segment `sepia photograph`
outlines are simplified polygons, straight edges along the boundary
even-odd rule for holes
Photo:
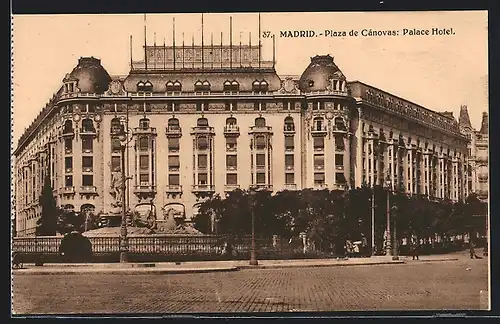
[[[12,15],[11,253],[11,314],[16,317],[39,315],[124,315],[269,314],[354,311],[457,312],[490,310],[489,142],[488,91],[488,11],[390,11],[384,12],[308,12],[28,15]]]

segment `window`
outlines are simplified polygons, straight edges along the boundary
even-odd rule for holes
[[[339,130],[345,131],[346,129],[346,127],[343,119],[341,118],[336,118],[335,121],[335,127]]]
[[[199,173],[198,176],[198,184],[200,185],[204,185],[208,184],[208,178],[207,173]]]
[[[226,150],[229,151],[235,151],[237,148],[237,138],[235,137],[227,137],[226,140]]]
[[[180,178],[179,174],[170,174],[168,178],[168,182],[170,186],[180,185]]]
[[[168,150],[171,152],[178,152],[180,148],[180,142],[178,137],[174,138],[168,138]]]
[[[82,185],[85,186],[93,186],[93,175],[83,175],[82,178]]]
[[[139,151],[147,151],[149,148],[149,138],[144,136],[139,138]]]
[[[139,169],[142,170],[148,170],[149,168],[149,156],[147,155],[140,155],[139,158]]]
[[[85,172],[86,171],[92,171],[93,165],[93,157],[91,156],[83,156],[82,159],[82,166]]]
[[[267,92],[268,90],[268,83],[264,80],[258,81],[260,80],[255,80],[252,84],[252,91],[257,92]]]
[[[149,81],[144,82],[140,81],[137,85],[137,91],[140,92],[152,92],[153,90],[153,86],[151,82]]]
[[[344,158],[343,154],[335,154],[335,165],[338,166],[343,166],[344,164]]]
[[[230,173],[226,175],[226,184],[229,185],[237,185],[237,174],[233,173]]]
[[[324,130],[323,124],[323,120],[324,119],[316,117],[318,118],[315,118],[313,122],[315,132],[316,131],[320,131]]]
[[[168,165],[169,171],[178,171],[180,167],[180,161],[179,156],[169,156],[168,159]]]
[[[66,177],[65,175],[65,186],[68,187],[72,187],[73,185],[73,177],[71,175],[67,175]]]
[[[314,155],[314,169],[321,170],[325,169],[324,168],[324,155]]]
[[[259,135],[255,137],[256,147],[258,149],[265,149],[266,145],[266,143],[265,136],[261,135]]]
[[[149,174],[140,174],[139,177],[139,181],[141,186],[145,186],[149,185]]]
[[[65,168],[66,172],[72,172],[73,162],[72,157],[66,157],[65,160]]]
[[[205,136],[202,136],[198,137],[198,149],[201,150],[206,150],[208,147],[208,138]]]
[[[73,133],[72,121],[70,120],[66,120],[64,125],[63,134],[66,134]]]
[[[208,156],[205,154],[201,155],[198,155],[198,168],[202,169],[206,169],[207,168]]]
[[[82,139],[82,149],[84,153],[88,153],[92,152],[93,148],[93,139],[91,138],[85,137],[83,138]]]
[[[323,173],[314,173],[314,183],[317,184],[324,184],[325,182],[325,174]]]
[[[111,168],[113,172],[120,172],[121,170],[121,157],[119,156],[112,156],[111,161]]]
[[[287,131],[295,131],[295,129],[293,119],[292,117],[286,117],[285,120],[285,125],[284,130]]]
[[[147,118],[143,118],[141,119],[140,119],[139,123],[139,127],[144,130],[147,130],[150,126],[150,120]]]
[[[94,129],[93,123],[91,119],[83,119],[82,122],[82,132],[95,132],[95,127]]]
[[[264,127],[266,126],[266,122],[265,118],[261,117],[259,117],[255,119],[255,126],[258,127]]]
[[[286,154],[285,157],[285,168],[288,170],[293,170],[294,166],[294,155],[292,154]]]
[[[195,92],[206,92],[210,91],[211,86],[209,82],[206,80],[202,82],[203,81],[197,80],[199,81],[195,82],[194,89],[195,87]]]
[[[199,118],[197,121],[197,126],[200,127],[207,127],[209,126],[208,119],[204,118]]]
[[[230,117],[226,119],[226,125],[236,125],[237,123],[237,122],[236,118],[232,117]]]
[[[335,145],[337,150],[343,150],[345,149],[344,140],[343,136],[335,136]]]
[[[316,151],[323,150],[324,148],[324,137],[315,137],[313,138],[313,142],[314,150]]]
[[[231,169],[233,170],[237,168],[237,155],[227,155],[226,158],[226,165],[227,169]]]
[[[168,129],[171,130],[179,130],[180,128],[179,124],[179,120],[176,118],[170,118],[168,121]]]
[[[168,81],[166,85],[166,91],[169,92],[179,92],[182,90],[182,86],[180,82],[176,80],[177,81]]]
[[[256,166],[259,167],[265,167],[265,154],[256,154]]]
[[[336,173],[335,176],[335,180],[337,184],[345,184],[347,183],[344,173]]]
[[[65,152],[68,153],[72,153],[73,141],[72,139],[66,138],[64,142],[65,144]]]
[[[285,150],[289,151],[294,150],[294,137],[292,136],[285,136]]]
[[[238,82],[234,80],[232,81],[226,80],[223,85],[223,91],[232,91],[236,92],[239,91],[239,86]]]
[[[121,143],[119,139],[112,139],[111,142],[111,146],[112,152],[121,152]]]
[[[265,178],[265,173],[257,173],[256,176],[256,180],[257,184],[264,184],[266,183],[265,179],[266,177]]]
[[[293,184],[295,183],[294,178],[295,178],[295,174],[293,173],[286,173],[285,176],[285,184]]]

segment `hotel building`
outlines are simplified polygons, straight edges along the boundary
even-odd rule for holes
[[[125,150],[125,172],[127,176],[126,203],[131,209],[154,206],[159,221],[173,208],[189,220],[195,214],[200,201],[216,193],[221,195],[237,188],[246,189],[252,186],[273,192],[306,188],[342,190],[363,185],[388,185],[393,189],[401,188],[409,193],[456,201],[465,198],[470,192],[477,192],[487,200],[488,154],[487,116],[483,120],[483,126],[480,132],[473,131],[464,106],[458,123],[451,113],[438,113],[360,81],[349,81],[330,55],[312,57],[301,76],[279,76],[275,68],[275,59],[266,61],[261,58],[261,45],[211,45],[168,46],[144,46],[145,60],[132,62],[127,76],[110,76],[99,59],[92,57],[81,57],[76,66],[62,81],[62,85],[21,137],[15,152],[15,206],[17,235],[33,235],[41,210],[38,202],[45,176],[49,176],[58,206],[76,210],[88,209],[106,214],[112,213],[117,204],[117,182],[121,173],[121,148],[114,130],[128,130],[128,143]]]

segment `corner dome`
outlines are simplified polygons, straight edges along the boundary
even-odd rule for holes
[[[330,79],[345,80],[345,77],[341,71],[336,65],[333,60],[333,57],[329,55],[318,55],[311,58],[311,62],[302,74],[299,80],[299,89],[304,92],[321,91],[327,90],[331,83]]]
[[[101,60],[93,57],[83,57],[78,60],[78,64],[64,80],[78,80],[77,86],[82,93],[96,93],[101,94],[108,90],[109,85],[111,78],[101,64]]]

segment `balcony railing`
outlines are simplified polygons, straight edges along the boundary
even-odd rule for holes
[[[62,133],[62,137],[70,137],[74,136],[74,129],[72,128],[68,129],[64,129]]]
[[[342,134],[344,134],[348,132],[347,128],[343,127],[335,127],[334,125],[333,129],[333,133]]]
[[[319,126],[315,125],[317,126],[311,126],[311,135],[314,136],[324,136],[326,135],[328,130],[326,125]]]
[[[192,127],[191,134],[215,134],[214,129],[214,127],[206,126],[195,126],[197,127]]]
[[[166,190],[167,193],[182,193],[182,185],[167,185]]]
[[[328,187],[329,186],[325,183],[314,183],[314,188],[317,189],[327,189]]]
[[[286,165],[285,168],[287,170],[294,170],[294,165]]]
[[[82,170],[84,172],[93,172],[93,167],[83,167]]]
[[[238,135],[240,134],[240,130],[239,126],[233,124],[229,124],[224,126],[224,134],[227,135]]]
[[[285,124],[284,127],[284,134],[295,134],[295,126],[291,124]]]
[[[180,137],[182,134],[182,128],[179,126],[167,126],[165,131],[167,136],[176,136]]]
[[[240,185],[236,184],[226,184],[224,188],[225,191],[227,192],[235,190],[240,188]]]
[[[336,183],[331,186],[331,190],[340,190],[344,191],[346,189],[347,185],[345,184],[340,183]]]
[[[214,192],[215,188],[215,186],[214,185],[204,184],[200,184],[196,185],[192,185],[192,192]]]
[[[272,127],[270,126],[251,126],[250,129],[250,133],[265,133],[272,134]]]
[[[289,184],[285,184],[284,187],[285,190],[296,190],[297,188],[297,186],[294,182],[293,184],[291,183]]]
[[[314,170],[324,170],[324,165],[314,165]]]
[[[145,128],[141,127],[138,127],[134,128],[134,134],[156,134],[156,132],[157,132],[155,127],[149,127]]]
[[[345,146],[336,146],[335,149],[336,152],[341,152],[345,151]]]
[[[65,149],[65,154],[72,154],[72,149]]]
[[[268,191],[272,191],[273,189],[273,185],[269,184],[256,184],[252,186],[257,190]]]
[[[342,165],[336,165],[335,168],[335,170],[339,171],[343,171],[344,170],[344,166]]]
[[[134,192],[137,193],[156,193],[156,186],[154,185],[149,185],[143,184],[141,185],[136,185],[134,188]]]
[[[97,194],[97,187],[95,186],[81,186],[80,189],[80,193],[83,194]]]
[[[230,165],[226,166],[226,170],[229,171],[235,171],[237,170],[237,166],[233,166]]]
[[[60,189],[60,193],[63,194],[75,194],[75,187],[73,186],[65,186]]]
[[[80,128],[80,135],[83,136],[96,136],[97,134],[97,132],[95,128]]]

